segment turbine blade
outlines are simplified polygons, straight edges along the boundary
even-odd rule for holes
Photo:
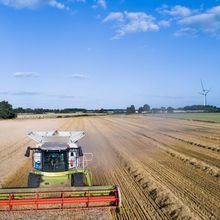
[[[201,81],[201,85],[203,92],[205,90],[204,87],[202,79]]]

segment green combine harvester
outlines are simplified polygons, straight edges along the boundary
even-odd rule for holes
[[[119,187],[115,186],[92,186],[92,176],[90,171],[87,167],[89,161],[91,161],[93,156],[92,153],[83,153],[82,148],[78,145],[78,141],[85,136],[85,132],[80,131],[78,132],[52,131],[54,132],[32,132],[27,135],[37,143],[36,148],[28,147],[25,154],[26,157],[30,157],[32,151],[33,168],[29,174],[28,179],[28,188],[0,189],[0,212],[21,212],[47,210],[67,210],[78,209],[101,208],[115,208],[118,210],[121,206],[121,196]]]

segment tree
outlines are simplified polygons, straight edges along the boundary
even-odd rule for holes
[[[150,111],[150,106],[147,104],[146,103],[143,107],[143,111],[148,112]]]
[[[139,107],[138,112],[138,113],[142,113],[143,111],[143,107]]]
[[[106,113],[106,110],[102,108],[99,110],[98,109],[98,113]]]
[[[174,112],[174,108],[170,107],[168,107],[167,110],[168,113],[173,113]]]
[[[1,102],[0,103],[0,118],[5,119],[11,119],[16,117],[16,115],[13,109],[11,103],[10,105],[7,101],[3,101]]]
[[[17,107],[19,108],[15,108],[14,111],[16,114],[19,113],[25,113],[25,109],[21,108],[23,107]]]
[[[164,113],[166,112],[166,107],[161,107],[161,112]]]
[[[132,114],[136,113],[135,108],[135,106],[133,105],[129,106],[131,107],[127,107],[126,112],[128,114]]]
[[[37,114],[44,114],[45,112],[46,111],[42,108],[36,108],[35,110],[34,108],[34,113]]]
[[[184,108],[180,108],[186,111],[196,111],[211,112],[220,112],[220,108],[218,108],[215,106],[205,105],[207,106],[201,105],[194,105],[190,106],[185,106]]]

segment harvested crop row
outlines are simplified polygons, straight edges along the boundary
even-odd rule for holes
[[[96,153],[102,158],[99,165],[103,168],[100,174],[100,178],[98,182],[100,185],[100,179],[103,179],[102,175],[106,176],[105,180],[109,181],[107,182],[101,180],[101,184],[109,184],[110,181],[111,184],[115,183],[120,186],[122,191],[123,197],[123,205],[124,207],[121,215],[114,216],[117,218],[122,219],[145,219],[143,218],[152,219],[171,219],[166,214],[161,211],[155,202],[151,201],[151,198],[146,196],[143,192],[143,189],[137,185],[133,178],[128,173],[124,167],[121,164],[113,150],[113,147],[104,133],[102,132],[101,127],[90,121],[90,126],[87,121],[87,128],[89,132],[91,131],[95,135],[96,133],[96,140],[90,141],[90,143],[96,142],[96,145],[92,149],[97,151]],[[111,170],[108,169],[111,167]],[[108,162],[108,164],[105,163]]]
[[[215,124],[213,128],[210,124],[180,120],[143,117],[120,117],[83,117],[65,120],[60,118],[61,126],[50,126],[54,128],[58,128],[61,130],[86,130],[86,138],[80,142],[85,152],[92,152],[94,155],[93,161],[88,165],[91,167],[94,179],[94,183],[100,185],[118,184],[121,188],[123,199],[123,208],[121,214],[117,214],[113,211],[98,211],[97,219],[159,219],[192,219],[217,220],[220,215],[220,199],[219,179],[209,174],[219,160],[219,152],[210,150],[178,140],[176,133],[185,139],[192,137],[192,132],[196,134],[193,142],[198,143],[200,135],[206,135],[205,131],[210,131],[209,136],[214,128],[214,142],[218,147],[217,133],[220,137],[220,125]],[[24,160],[20,160],[18,176],[12,184],[19,180],[19,176],[25,179],[26,169],[30,168],[30,165],[24,163]],[[62,213],[65,220],[70,219],[70,213],[77,219],[85,219],[85,215],[81,217],[74,212]],[[16,155],[23,158],[23,146],[18,149],[12,145],[17,152]],[[53,219],[53,213],[44,216],[39,214],[39,219],[43,219],[43,217]],[[208,147],[211,140],[203,138],[204,145]],[[209,168],[203,171],[203,165]],[[24,139],[21,145],[26,144]]]
[[[137,135],[141,135],[154,141],[164,145],[165,147],[166,145],[168,149],[170,148],[179,152],[179,153],[186,154],[186,156],[195,157],[195,158],[211,165],[219,167],[220,165],[220,155],[216,152],[212,152],[214,151],[209,152],[208,147],[203,150],[204,149],[198,149],[198,146],[202,146],[197,143],[192,143],[189,141],[184,141],[169,135],[163,132],[163,133],[157,128],[147,126],[139,123],[140,124],[130,124],[127,120],[123,123],[130,127],[130,130],[134,130],[135,128],[135,132]],[[121,126],[123,125],[116,121],[115,124],[119,124]]]
[[[184,203],[189,205],[192,210],[193,208],[195,212],[199,214],[202,219],[207,219],[211,218],[215,219],[219,215],[218,206],[219,194],[219,190],[218,186],[219,182],[209,179],[209,177],[203,175],[195,170],[190,168],[190,166],[185,166],[174,159],[171,160],[164,155],[159,155],[162,153],[159,151],[154,155],[149,156],[150,151],[146,152],[145,154],[144,150],[141,155],[137,154],[138,151],[137,146],[141,147],[143,145],[142,149],[144,149],[144,146],[150,148],[149,144],[145,141],[141,139],[142,145],[141,143],[137,144],[133,151],[132,147],[128,147],[130,143],[135,142],[129,137],[136,136],[134,132],[132,136],[131,128],[125,129],[125,124],[117,127],[116,125],[118,121],[116,119],[116,123],[112,122],[106,122],[112,131],[116,131],[117,135],[123,137],[127,142],[127,151],[137,157],[145,164],[145,167],[155,171],[151,174],[157,178],[172,191],[183,200]],[[163,166],[159,170],[158,161]],[[150,157],[158,158],[157,162]],[[213,196],[213,198],[209,198],[210,196],[210,192]],[[207,181],[210,183],[202,184]],[[199,181],[195,179],[195,178],[201,179]],[[203,195],[205,191],[207,194]],[[150,163],[151,160],[154,163]],[[110,126],[113,124],[115,126]]]

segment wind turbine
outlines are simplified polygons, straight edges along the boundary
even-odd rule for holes
[[[202,93],[201,91],[200,94],[203,95],[204,101],[204,106],[208,105],[207,104],[207,95],[210,91],[210,89],[208,90],[204,88],[203,81],[201,80]]]

